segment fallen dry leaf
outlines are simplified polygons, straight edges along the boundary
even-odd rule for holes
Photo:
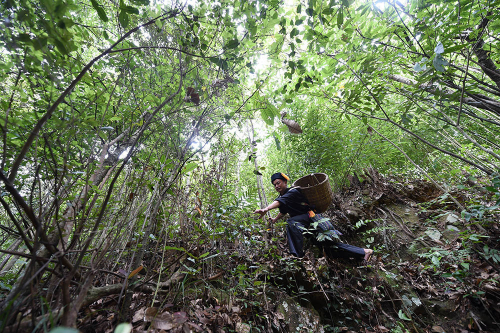
[[[150,307],[145,310],[144,321],[150,322],[150,321],[154,320],[155,317],[158,313],[158,308],[156,307]]]
[[[134,270],[128,275],[128,279],[132,278],[133,277],[139,273],[143,268],[142,264],[141,266],[140,266]]]
[[[379,325],[380,326],[376,326],[375,329],[382,333],[389,332],[389,328],[388,330],[386,327]]]
[[[167,312],[165,312],[156,316],[156,317],[152,323],[152,326],[158,329],[170,330],[171,329],[176,328],[182,325],[182,323],[180,323],[176,322],[176,320],[175,316]]]
[[[144,319],[146,308],[144,307],[140,309],[133,315],[132,322],[134,323],[139,321],[144,320]]]
[[[187,321],[187,314],[188,313],[180,311],[182,312],[175,312],[173,315],[174,321],[177,323],[181,324]]]
[[[435,326],[432,326],[431,330],[433,331],[431,332],[440,333],[444,333],[444,332],[443,328],[437,325],[433,325]]]
[[[186,324],[190,326],[190,327],[195,329],[198,332],[203,332],[203,330],[200,326],[196,324],[191,322],[187,322]]]

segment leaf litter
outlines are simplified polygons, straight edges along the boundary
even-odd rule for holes
[[[134,332],[287,332],[291,331],[302,332],[386,332],[399,330],[413,332],[494,332],[500,329],[495,319],[500,313],[499,263],[491,253],[497,253],[499,229],[496,223],[483,223],[484,227],[466,221],[454,202],[445,196],[429,182],[421,180],[405,181],[383,177],[371,168],[361,176],[354,175],[350,177],[351,186],[336,194],[333,207],[325,213],[343,234],[342,241],[361,246],[366,245],[376,249],[372,261],[367,264],[325,257],[314,244],[306,245],[306,256],[301,259],[290,257],[284,240],[284,231],[279,228],[268,232],[269,248],[263,252],[263,237],[256,235],[258,247],[241,249],[241,244],[223,244],[225,256],[206,248],[196,250],[201,253],[210,252],[210,259],[196,263],[199,269],[194,269],[185,279],[160,295],[150,307],[152,296],[137,291],[131,318]],[[89,306],[79,321],[81,331],[111,332],[119,322],[117,296],[106,296]],[[488,204],[479,187],[466,191],[454,190],[451,194],[463,204],[472,199]],[[302,323],[295,323],[292,307],[303,313],[310,313]],[[486,218],[498,222],[498,211],[492,211]],[[186,270],[182,265],[172,265],[180,270]],[[178,259],[172,252],[172,262]],[[483,242],[471,241],[475,237]]]

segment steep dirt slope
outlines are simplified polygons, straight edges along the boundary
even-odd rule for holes
[[[465,189],[455,189],[445,194],[429,181],[417,180],[404,183],[399,180],[381,177],[375,170],[367,170],[361,178],[355,175],[350,178],[351,187],[336,195],[333,206],[326,214],[343,233],[340,241],[375,249],[375,254],[369,263],[327,258],[311,239],[305,259],[298,260],[289,256],[284,241],[284,228],[269,229],[267,235],[246,235],[256,240],[262,247],[251,250],[240,243],[220,244],[220,251],[211,251],[211,259],[198,266],[187,259],[179,271],[188,271],[188,266],[198,267],[183,278],[181,287],[151,307],[138,295],[133,323],[136,331],[153,330],[224,332],[412,332],[500,332],[500,324],[495,320],[500,316],[499,245],[498,210],[487,210],[492,203],[492,194],[482,184],[472,183]],[[111,330],[112,324],[102,318],[101,324]],[[462,205],[473,214],[461,214]],[[91,308],[102,308],[103,304],[95,304]],[[267,238],[267,246],[262,245]]]
[[[492,193],[483,186],[475,184],[467,191],[454,189],[447,194],[443,193],[430,182],[421,180],[404,183],[382,177],[374,169],[365,171],[364,177],[351,176],[351,188],[337,195],[334,208],[327,213],[339,228],[344,231],[343,241],[351,242],[359,246],[370,246],[376,250],[373,260],[364,266],[358,266],[354,263],[328,259],[324,273],[319,277],[311,277],[316,288],[320,284],[325,297],[331,293],[334,302],[325,302],[326,308],[322,317],[325,323],[345,330],[385,332],[389,330],[394,331],[439,332],[500,331],[500,324],[496,319],[500,315],[499,246],[498,209],[488,210],[492,205]],[[309,256],[311,269],[304,263],[306,271],[321,269],[321,261]],[[470,213],[460,214],[464,205]]]
[[[134,332],[285,332],[496,332],[500,331],[500,289],[499,278],[500,266],[498,209],[490,209],[496,199],[494,189],[476,180],[445,193],[426,180],[406,181],[382,177],[374,170],[366,170],[363,175],[350,177],[351,187],[337,194],[330,210],[325,213],[342,233],[341,241],[376,250],[374,255],[368,263],[326,257],[315,239],[309,239],[305,258],[299,260],[288,255],[283,225],[263,232],[241,225],[239,238],[234,242],[225,242],[224,238],[203,244],[172,244],[163,251],[151,252],[145,257],[143,276],[136,276],[127,281],[125,272],[100,272],[98,286],[90,289],[78,318],[78,329],[83,332],[113,332],[120,322],[130,322]],[[28,331],[33,321],[28,317],[7,331]],[[125,296],[132,298],[132,309],[121,309],[121,305]],[[47,316],[39,320],[54,320]]]

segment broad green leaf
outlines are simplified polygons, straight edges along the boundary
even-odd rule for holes
[[[53,42],[59,51],[60,52],[64,55],[68,54],[69,52],[69,51],[66,46],[66,44],[59,39],[57,38],[56,37],[53,41]]]
[[[280,142],[278,138],[274,133],[273,136],[273,137],[275,141],[277,150],[279,151],[281,150],[281,146]]]
[[[337,15],[337,26],[340,30],[342,26],[344,21],[343,10],[344,9],[340,8]]]
[[[434,256],[431,257],[431,261],[433,264],[434,265],[439,267],[440,265],[440,257],[434,255]]]
[[[268,107],[264,107],[266,108],[261,109],[261,116],[265,123],[270,126],[274,125],[274,116],[273,111]]]
[[[173,250],[185,252],[187,251],[182,247],[181,247],[166,246],[165,245],[164,250]]]
[[[222,69],[224,69],[224,70],[228,68],[228,64],[226,60],[221,58],[216,57],[212,57],[208,58],[208,60],[217,65]]]
[[[284,36],[280,34],[279,34],[275,36],[275,41],[271,46],[271,52],[274,53],[280,52],[283,46]]]
[[[127,12],[122,9],[119,14],[119,17],[118,17],[120,25],[124,28],[127,28],[129,24],[129,18]]]
[[[30,35],[25,33],[21,33],[20,35],[19,33],[18,39],[19,41],[26,42],[30,42],[31,40],[31,39]]]
[[[201,255],[200,255],[198,259],[201,259],[207,257],[210,253],[211,252],[207,252],[205,253]]]
[[[130,323],[121,323],[115,328],[114,333],[129,333],[131,332],[133,327],[132,326]]]
[[[77,329],[68,327],[57,327],[53,329],[48,333],[78,333],[79,331]]]
[[[136,3],[136,4],[145,6],[149,5],[150,1],[151,0],[130,0],[134,3]]]
[[[295,85],[295,91],[297,92],[300,88],[302,82],[302,78],[301,77]]]
[[[400,309],[398,313],[398,317],[403,320],[410,321],[411,321],[411,319],[407,317],[407,315]]]
[[[75,24],[74,21],[66,18],[63,18],[57,22],[57,27],[61,29],[68,29]]]
[[[138,8],[130,6],[124,6],[124,7],[120,9],[130,14],[139,14],[139,12]]]
[[[155,22],[156,26],[160,29],[163,27],[164,23],[164,21],[162,20],[157,19]]]
[[[103,7],[97,3],[97,0],[91,0],[91,3],[93,7],[97,12],[99,17],[103,22],[107,22],[108,20],[108,18]]]
[[[466,43],[464,44],[456,45],[445,49],[443,53],[443,54],[447,54],[453,52],[458,51],[469,46],[470,45]]]
[[[237,47],[238,47],[239,43],[238,39],[235,39],[231,40],[225,44],[225,48],[228,49],[233,49]]]
[[[48,38],[46,37],[39,37],[35,39],[34,38],[33,42],[32,42],[35,49],[35,50],[39,50],[46,46],[48,41]]]
[[[269,102],[267,102],[268,107],[270,112],[275,116],[279,116],[280,114],[280,113],[277,107],[273,106],[275,105]]]
[[[255,36],[257,32],[257,30],[258,30],[256,25],[254,24],[249,27],[249,31],[251,35],[251,36]]]
[[[189,162],[191,163],[187,163],[182,170],[182,173],[187,173],[193,170],[197,167],[198,167],[198,164],[194,162]]]

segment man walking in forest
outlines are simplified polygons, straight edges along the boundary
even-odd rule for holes
[[[276,173],[271,176],[271,181],[276,191],[279,192],[279,196],[271,204],[264,208],[257,210],[253,213],[260,214],[260,219],[270,210],[278,208],[279,212],[276,217],[269,220],[273,223],[284,217],[288,213],[290,217],[287,221],[287,237],[289,248],[291,254],[300,258],[304,256],[303,247],[304,239],[303,230],[309,228],[311,223],[311,218],[315,216],[307,200],[298,188],[287,188],[289,177],[283,173]],[[373,250],[336,242],[332,244],[336,247],[336,251],[329,251],[334,257],[355,258],[368,260],[372,254]]]

